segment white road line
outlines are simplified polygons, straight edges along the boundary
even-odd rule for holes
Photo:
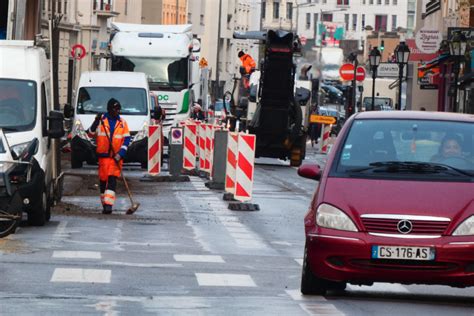
[[[296,290],[287,290],[285,291],[292,299],[296,301],[301,301],[324,302],[328,301],[322,296],[307,296],[302,295],[300,290],[298,289],[294,289]]]
[[[292,243],[291,243],[284,241],[275,241],[271,242],[272,244],[286,246],[292,246]]]
[[[348,290],[353,291],[375,292],[386,292],[384,293],[393,292],[404,293],[408,293],[410,292],[407,288],[400,284],[380,283],[375,283],[371,286],[366,286],[348,285]]]
[[[325,316],[344,316],[345,314],[339,311],[334,305],[330,304],[300,304],[300,307],[306,312],[310,315]]]
[[[257,287],[250,275],[236,274],[223,274],[201,273],[195,273],[199,286],[213,286],[236,287]]]
[[[78,259],[101,259],[101,253],[99,252],[85,251],[54,251],[52,257],[55,258],[59,258]]]
[[[230,227],[225,227],[230,233],[234,233],[249,234],[250,232],[247,228],[243,227],[238,227],[228,226]]]
[[[169,263],[165,263],[161,264],[157,263],[158,264],[148,263],[137,263],[129,262],[109,261],[105,261],[101,263],[104,265],[121,266],[131,267],[148,268],[181,268],[183,264]]]
[[[301,266],[303,266],[303,259],[301,258],[296,258],[298,259],[293,259]]]
[[[215,255],[190,255],[182,254],[184,255],[179,255],[175,254],[174,257],[175,261],[180,262],[195,262],[216,263],[225,263],[225,262],[221,256]]]
[[[111,277],[111,270],[88,269],[74,268],[56,268],[50,281],[53,282],[66,282],[89,283],[110,283]]]
[[[53,235],[53,240],[58,240],[67,236],[66,229],[66,227],[68,223],[67,221],[60,221]]]

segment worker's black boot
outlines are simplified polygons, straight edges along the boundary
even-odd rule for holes
[[[112,212],[112,206],[110,205],[104,205],[103,208],[102,214],[111,214]]]

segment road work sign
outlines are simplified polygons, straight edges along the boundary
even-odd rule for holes
[[[318,123],[327,125],[336,124],[337,120],[335,117],[329,116],[325,116],[312,114],[311,116],[310,114],[310,123]]]

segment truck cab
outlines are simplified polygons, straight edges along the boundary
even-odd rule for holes
[[[28,223],[32,225],[41,226],[50,219],[50,209],[56,199],[60,194],[61,187],[57,185],[60,178],[52,178],[59,173],[59,162],[56,158],[55,144],[52,140],[64,136],[62,113],[52,111],[51,80],[48,61],[44,49],[34,45],[34,41],[20,41],[0,40],[0,126],[3,150],[0,154],[0,211],[13,212],[26,212],[28,216]],[[15,171],[15,176],[11,176],[10,169],[6,166],[11,166]]]
[[[144,73],[120,72],[105,72],[96,71],[82,73],[78,84],[73,111],[74,116],[71,137],[71,168],[81,168],[84,162],[93,165],[97,163],[95,140],[91,139],[85,131],[91,126],[97,114],[105,114],[107,110],[107,103],[110,98],[116,98],[122,105],[121,116],[128,124],[132,140],[123,161],[140,163],[144,169],[147,165],[147,130],[151,120],[151,113],[150,96],[148,82]]]

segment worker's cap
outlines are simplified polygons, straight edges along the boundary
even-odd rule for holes
[[[119,101],[113,98],[112,98],[108,101],[107,106],[107,111],[111,111],[112,109],[117,110],[121,110],[121,105]]]
[[[195,103],[194,104],[193,109],[196,110],[201,110],[202,108],[199,104]]]
[[[242,50],[238,52],[238,56],[239,58],[243,56],[244,54],[245,56],[244,50],[243,52]]]

